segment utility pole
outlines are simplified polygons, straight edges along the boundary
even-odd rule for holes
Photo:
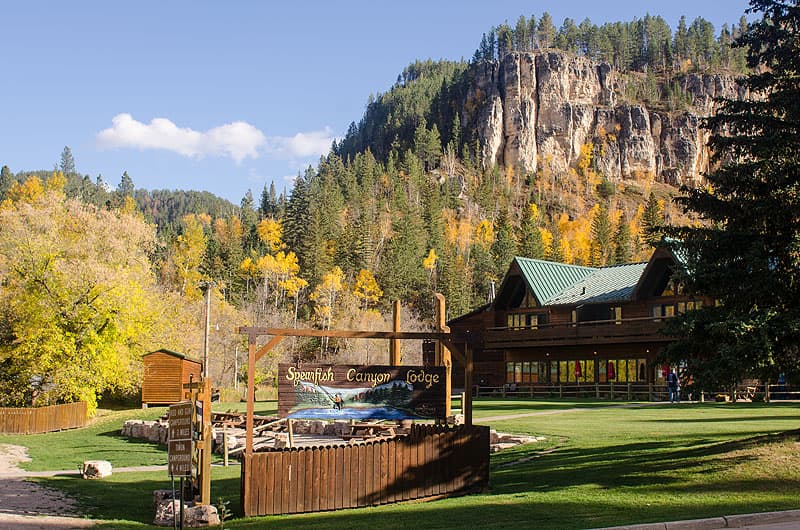
[[[208,376],[208,353],[209,337],[210,317],[211,295],[212,282],[205,282],[203,286],[205,302],[205,317],[203,339],[203,370],[202,375],[205,380]]]

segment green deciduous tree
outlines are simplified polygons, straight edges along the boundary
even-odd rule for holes
[[[34,199],[5,203],[0,211],[0,381],[0,403],[15,406],[35,403],[86,400],[92,410],[99,394],[108,390],[133,389],[138,383],[138,361],[142,353],[155,349],[154,337],[160,334],[162,312],[167,313],[165,298],[159,290],[147,255],[155,245],[155,231],[138,216],[100,209],[68,199],[59,191],[46,191]]]

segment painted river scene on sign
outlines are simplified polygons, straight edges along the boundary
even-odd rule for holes
[[[306,364],[300,366],[282,363],[279,368],[279,416],[295,419],[339,419],[372,420],[430,419],[443,418],[445,409],[445,369],[440,367],[406,366],[401,367],[385,366],[328,365]]]

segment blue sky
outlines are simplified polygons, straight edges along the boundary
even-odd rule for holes
[[[1,11],[0,56],[3,74],[0,84],[0,163],[15,171],[54,168],[65,145],[72,149],[78,171],[116,186],[126,170],[138,188],[206,190],[238,203],[249,188],[257,199],[265,183],[274,181],[278,190],[291,189],[291,178],[326,152],[332,138],[343,136],[350,122],[361,119],[369,94],[387,91],[404,67],[416,59],[470,59],[484,31],[504,21],[549,12],[558,27],[565,17],[597,23],[643,17],[646,13],[663,16],[674,29],[680,16],[707,18],[719,29],[724,22],[736,23],[749,3],[745,0],[695,1],[504,1],[328,1],[102,1],[5,1]]]

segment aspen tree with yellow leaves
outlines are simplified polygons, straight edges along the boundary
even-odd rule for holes
[[[177,316],[181,304],[171,304],[172,298],[158,286],[148,255],[155,248],[155,231],[138,215],[130,215],[118,210],[99,209],[65,197],[57,178],[45,185],[36,177],[21,184],[0,209],[0,327],[0,406],[38,405],[83,400],[94,410],[99,396],[106,391],[134,392],[138,381],[139,362],[142,354],[162,346],[155,341],[169,334],[168,328],[180,329],[183,335],[192,335],[181,327],[182,317],[164,320],[163,315]],[[175,342],[173,347],[182,349],[185,343]]]
[[[353,287],[353,293],[356,298],[362,302],[362,311],[365,311],[378,302],[383,295],[383,292],[380,288],[372,272],[366,269],[361,269],[355,279]]]

